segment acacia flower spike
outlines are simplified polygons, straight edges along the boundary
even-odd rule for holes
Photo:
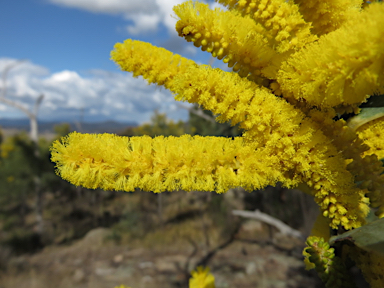
[[[366,10],[337,30],[321,37],[317,42],[308,45],[303,49],[292,55],[287,61],[282,63],[277,79],[284,97],[288,98],[292,97],[298,100],[304,99],[307,103],[321,108],[328,107],[335,107],[339,105],[348,106],[364,102],[368,97],[376,92],[384,93],[384,30],[377,27],[384,27],[384,5],[377,3],[369,6]]]
[[[220,114],[219,121],[232,121],[232,125],[241,122],[241,127],[245,130],[244,137],[247,142],[260,153],[261,157],[273,165],[275,174],[271,173],[273,181],[281,181],[286,187],[292,187],[301,182],[306,182],[313,187],[316,200],[327,217],[332,219],[331,225],[335,227],[341,224],[348,228],[357,227],[361,224],[368,209],[360,209],[367,206],[363,191],[354,188],[352,175],[345,169],[346,165],[329,140],[319,131],[314,130],[311,122],[302,112],[283,100],[274,96],[265,88],[261,88],[252,82],[240,77],[235,73],[224,72],[218,69],[212,69],[206,66],[189,65],[184,71],[172,76],[171,82],[162,76],[161,81],[167,83],[169,89],[175,93],[178,100],[187,100],[192,103],[198,103],[216,114]],[[139,42],[117,45],[112,56],[125,65],[124,57],[130,57],[128,69],[138,66],[142,61],[140,49],[135,48],[136,43],[139,48],[143,45]],[[152,65],[153,71],[147,69],[141,70],[144,78],[149,77],[150,81],[154,81],[153,75],[162,72],[157,68],[165,66],[159,62],[158,57],[163,50],[153,46],[147,46],[152,51],[147,53],[147,60],[151,62],[152,58],[156,58],[156,65]],[[168,54],[164,61],[168,62],[172,57]]]
[[[373,207],[380,207],[376,214],[380,217],[384,217],[384,195],[383,190],[384,184],[384,178],[382,161],[377,161],[377,158],[383,160],[384,156],[384,139],[383,135],[384,127],[384,116],[373,121],[367,123],[360,127],[357,131],[359,138],[370,148],[365,153],[365,158],[367,163],[365,163],[359,167],[359,174],[367,173],[371,173],[375,177],[359,179],[362,181],[362,186],[365,187],[371,191],[369,195],[371,199]]]
[[[346,168],[346,163],[328,138],[324,136],[314,123],[300,111],[282,99],[276,97],[265,88],[261,88],[234,73],[225,72],[205,66],[189,67],[185,74],[180,74],[175,78],[173,91],[177,93],[176,99],[200,104],[203,108],[220,115],[217,120],[222,122],[231,121],[233,125],[239,123],[241,128],[245,130],[243,137],[258,148],[264,150],[265,159],[279,159],[279,164],[275,166],[277,171],[289,171],[287,178],[283,183],[289,187],[298,181],[305,182],[314,189],[314,196],[323,211],[325,216],[333,219],[331,226],[335,227],[341,223],[347,228],[360,222],[368,212],[367,200],[363,195],[367,192],[354,188],[353,177]],[[354,205],[361,212],[354,215]],[[296,181],[290,183],[289,178]],[[352,223],[347,219],[353,219]]]
[[[334,121],[336,114],[332,109],[327,111],[326,110],[320,111],[316,109],[312,109],[307,114],[317,125],[317,129],[322,130],[325,135],[330,139],[332,139],[332,143],[341,155],[344,157],[347,164],[347,169],[354,177],[354,181],[359,189],[366,189],[370,192],[366,195],[369,197],[371,206],[380,208],[377,214],[381,216],[384,209],[384,176],[382,173],[384,169],[382,162],[378,160],[375,154],[379,156],[378,151],[367,153],[369,149],[369,143],[361,140],[366,137],[359,135],[351,128],[347,125],[346,121],[342,119]],[[370,134],[367,139],[377,139],[376,141],[381,147],[383,140],[380,136],[380,132],[376,131],[375,135]],[[375,121],[368,123],[372,125]]]
[[[359,16],[358,14],[361,9],[363,2],[362,0],[294,0],[295,4],[299,7],[299,10],[306,22],[312,22],[313,27],[312,32],[319,36],[326,34],[335,30],[339,28],[346,22]]]
[[[263,27],[266,31],[265,36],[269,39],[271,39],[271,43],[278,53],[283,53],[292,50],[296,50],[301,48],[307,44],[317,40],[317,36],[311,34],[311,23],[307,23],[299,12],[298,6],[293,3],[293,1],[277,0],[217,0],[215,1],[226,6],[231,10],[238,11],[243,17],[248,16]]]
[[[294,1],[267,0],[254,0],[225,1],[232,11],[209,10],[207,5],[188,2],[174,8],[179,17],[178,32],[197,46],[205,48],[218,58],[229,59],[229,55],[241,55],[232,65],[239,74],[209,68],[157,47],[138,41],[127,40],[122,45],[117,43],[111,57],[126,71],[133,72],[135,77],[142,75],[148,82],[163,85],[175,94],[176,99],[198,104],[218,115],[217,120],[239,123],[244,132],[241,146],[251,150],[254,163],[262,159],[267,170],[264,175],[260,174],[256,163],[247,168],[259,180],[243,179],[244,168],[233,168],[231,162],[242,155],[235,155],[230,162],[219,163],[224,167],[210,173],[216,177],[212,188],[222,192],[228,187],[241,186],[250,189],[279,181],[288,188],[304,182],[313,190],[312,194],[319,205],[324,216],[329,218],[331,227],[336,228],[341,225],[348,229],[362,225],[369,209],[369,195],[373,205],[381,207],[382,191],[376,187],[382,184],[377,159],[364,155],[366,147],[342,121],[334,122],[333,107],[346,110],[356,108],[371,92],[383,90],[383,54],[382,31],[374,28],[383,24],[384,6],[380,4],[371,4],[362,12],[354,6],[355,0],[349,1],[339,14],[348,13],[348,17],[340,20],[333,32],[315,32],[322,36],[315,42],[316,36],[308,32],[310,25],[304,11],[301,17]],[[168,157],[164,154],[151,161],[152,153],[143,152],[145,163],[150,163],[146,180],[149,184],[136,181],[137,177],[124,171],[118,189],[132,189],[136,187],[147,190],[163,191],[167,189],[196,189],[173,174],[160,179],[169,171],[157,166],[156,171],[150,169]],[[60,173],[66,169],[79,169],[77,176],[82,176],[80,166],[89,171],[93,180],[86,185],[92,186],[95,180],[106,189],[113,182],[103,181],[101,177],[106,166],[107,160],[98,161],[100,169],[93,167],[94,159],[89,155],[89,164],[77,166],[70,159],[74,142],[68,138],[54,156],[61,161],[59,156],[70,151],[58,167]],[[324,10],[319,9],[318,25],[327,26],[337,14],[331,10],[345,0],[325,1],[328,8]],[[269,49],[283,62],[272,60],[262,64],[254,71],[247,71],[248,63],[261,63],[264,48]],[[168,143],[166,137],[144,145],[151,147],[156,143],[161,147]],[[259,73],[267,81],[258,86],[250,75],[257,78]],[[261,50],[251,43],[248,37],[264,43]],[[360,165],[368,165],[371,176],[360,169]],[[308,1],[312,6],[323,7],[318,1]],[[118,177],[116,171],[107,173],[111,178]],[[275,38],[286,33],[292,33],[286,38]],[[190,169],[186,163],[176,169]],[[276,97],[268,87],[284,98]],[[291,46],[283,49],[286,40]],[[249,54],[256,59],[248,62]],[[226,171],[226,183],[221,176]],[[154,178],[161,182],[155,185]],[[124,163],[130,167],[135,165]]]
[[[266,31],[260,25],[256,25],[251,19],[237,16],[228,11],[223,11],[218,8],[211,10],[208,5],[197,2],[188,1],[174,7],[173,10],[180,19],[176,24],[176,29],[179,35],[184,38],[189,42],[193,42],[196,47],[200,47],[204,51],[210,52],[212,56],[217,58],[225,63],[241,76],[246,77],[249,73],[251,78],[256,78],[261,74],[263,74],[262,70],[270,65],[273,59],[276,63],[278,55],[271,47],[264,35]]]
[[[185,135],[180,137],[122,137],[110,134],[82,134],[73,132],[61,141],[55,141],[52,147],[52,161],[56,162],[57,172],[60,176],[73,184],[92,189],[100,188],[108,190],[133,191],[137,188],[147,191],[159,192],[181,190],[215,191],[219,193],[225,192],[229,189],[241,186],[250,191],[263,188],[268,185],[275,185],[277,181],[285,180],[274,168],[277,163],[268,161],[264,156],[262,150],[257,150],[251,145],[245,144],[242,136],[232,139],[221,137],[206,137]]]
[[[379,159],[384,159],[384,139],[383,135],[384,127],[384,116],[374,120],[363,125],[358,128],[357,132],[359,136],[364,142],[368,147],[368,148],[365,154],[370,155],[376,154]]]
[[[115,44],[114,49],[111,53],[111,59],[117,63],[121,68],[122,70],[132,72],[134,77],[143,76],[149,83],[155,83],[159,85],[162,85],[166,88],[171,89],[173,77],[179,73],[181,73],[190,66],[196,65],[194,61],[187,59],[162,48],[153,49],[153,46],[149,43],[128,39],[121,43]],[[146,58],[146,62],[142,60]]]

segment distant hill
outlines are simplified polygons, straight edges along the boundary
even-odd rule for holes
[[[73,123],[62,121],[39,121],[39,132],[42,133],[49,132],[53,132],[54,126],[61,124],[66,123],[70,124],[72,131],[76,131],[86,133],[115,133],[120,132],[128,127],[134,127],[139,125],[134,122],[129,122],[123,123],[114,121],[94,122],[89,122],[77,123]],[[6,119],[8,118],[0,119],[0,127],[7,129],[11,129],[24,130],[29,131],[30,126],[29,119]]]

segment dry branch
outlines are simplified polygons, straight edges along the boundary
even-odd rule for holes
[[[252,211],[237,210],[233,210],[232,213],[234,215],[240,216],[242,217],[255,219],[268,224],[277,228],[280,232],[281,233],[285,235],[289,235],[300,239],[304,239],[304,237],[301,232],[292,228],[284,223],[280,220],[273,217],[267,214],[263,213],[258,210]]]

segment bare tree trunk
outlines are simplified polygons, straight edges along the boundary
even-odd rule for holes
[[[31,140],[36,144],[36,148],[38,152],[38,122],[37,120],[38,110],[41,104],[44,97],[44,94],[41,94],[36,100],[32,113],[27,114],[30,120],[30,134]]]
[[[38,142],[38,128],[37,117],[36,119],[35,115],[30,115],[33,117],[30,117],[30,137],[33,143],[34,142],[36,145]]]

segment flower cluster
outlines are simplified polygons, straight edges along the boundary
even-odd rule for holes
[[[234,125],[238,123],[244,131],[242,139],[230,140],[197,137],[121,139],[114,136],[105,136],[72,134],[63,141],[54,143],[52,154],[60,175],[74,184],[92,188],[132,191],[136,188],[158,192],[182,189],[225,192],[229,188],[241,186],[249,190],[257,189],[280,182],[288,188],[304,182],[312,189],[312,193],[333,228],[342,225],[347,229],[361,226],[368,211],[370,201],[383,214],[383,183],[381,163],[374,154],[366,155],[367,146],[343,120],[335,121],[336,111],[354,109],[372,93],[383,90],[384,78],[384,55],[383,32],[375,27],[384,26],[384,9],[382,4],[371,4],[364,10],[354,1],[341,1],[338,6],[334,1],[311,1],[311,5],[280,0],[268,1],[249,0],[233,1],[220,0],[229,10],[209,9],[208,5],[188,1],[173,8],[179,19],[176,26],[179,35],[228,64],[235,72],[227,72],[194,62],[147,43],[130,40],[116,44],[111,57],[123,70],[133,72],[133,76],[141,76],[149,82],[164,86],[174,93],[176,99],[196,103],[218,115],[217,121],[230,121]],[[371,167],[368,172],[361,169],[362,165]]]
[[[335,249],[330,247],[331,246],[320,237],[312,236],[307,239],[306,243],[309,245],[305,249],[303,253],[305,257],[305,263],[309,269],[315,268],[323,281],[327,287],[341,287],[350,288],[355,287],[353,283],[350,278],[347,278],[348,273],[346,268],[339,257],[335,255]]]
[[[150,44],[129,39],[116,44],[111,54],[113,60],[125,71],[132,72],[135,77],[141,76],[149,82],[161,85],[173,92],[176,100],[196,103],[217,115],[217,121],[238,124],[243,131],[242,137],[231,139],[208,137],[119,137],[112,135],[91,135],[74,133],[52,145],[52,159],[57,165],[57,173],[71,183],[89,188],[132,191],[136,188],[157,192],[180,190],[192,190],[224,192],[233,187],[243,187],[250,191],[280,182],[290,188],[306,184],[332,229],[341,226],[348,230],[364,225],[370,207],[377,207],[377,216],[384,217],[384,179],[382,163],[378,158],[384,157],[384,139],[381,133],[384,122],[380,119],[357,129],[338,116],[344,113],[359,113],[359,105],[376,93],[384,93],[384,29],[384,3],[365,4],[362,0],[216,0],[227,7],[226,11],[219,8],[211,9],[205,4],[189,1],[173,7],[178,20],[176,28],[179,35],[228,65],[233,72],[227,72],[197,63]]]

